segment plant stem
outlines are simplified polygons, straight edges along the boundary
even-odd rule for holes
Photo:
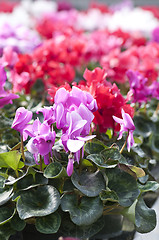
[[[127,137],[120,151],[120,155],[122,153],[127,143],[128,136],[129,134],[129,130],[127,136]]]
[[[24,135],[21,135],[21,146],[22,158],[25,163],[25,161],[24,149],[23,136]]]
[[[40,171],[42,171],[42,156],[40,154]]]
[[[17,178],[19,178],[19,174],[17,169],[16,168],[15,173]]]

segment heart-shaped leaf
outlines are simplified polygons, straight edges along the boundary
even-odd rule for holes
[[[103,211],[103,206],[102,202],[99,197],[92,198],[84,197],[80,198],[80,200],[78,200],[78,196],[77,195],[69,194],[65,194],[63,198],[62,197],[61,206],[62,210],[70,213],[71,220],[76,224],[80,226],[81,225],[90,225],[94,223],[102,215]]]
[[[106,174],[108,178],[108,186],[110,189],[111,190],[115,191],[118,196],[119,200],[119,204],[125,207],[127,207],[131,205],[139,195],[140,193],[139,189],[138,188],[137,183],[134,177],[133,177],[129,174],[119,169],[115,168],[116,169],[106,169]]]
[[[63,167],[60,163],[56,162],[52,162],[54,163],[50,163],[46,168],[44,172],[44,176],[47,178],[58,178],[63,176],[67,176],[67,174],[65,168],[63,168]]]
[[[79,176],[75,171],[73,174],[71,178],[72,182],[76,188],[82,192],[84,194],[89,197],[94,197],[98,196],[102,189],[105,189],[106,185],[104,178],[101,172],[99,171],[94,172],[96,173],[82,172]]]
[[[138,186],[141,192],[154,191],[156,191],[159,187],[159,183],[158,183],[154,181],[148,181],[148,183],[147,181],[145,185],[138,184]]]
[[[35,226],[38,231],[45,234],[51,234],[56,233],[59,229],[61,222],[61,218],[59,214],[57,213],[53,213],[47,216],[42,217],[38,217],[36,220]]]
[[[48,185],[46,186],[39,186],[35,188],[33,188],[22,193],[20,198],[18,199],[17,204],[17,210],[19,215],[21,219],[26,219],[34,216],[45,216],[50,214],[56,211],[60,203],[60,197],[59,193],[55,187]]]

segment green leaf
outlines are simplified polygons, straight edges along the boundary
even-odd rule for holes
[[[138,184],[138,186],[141,192],[156,191],[158,188],[159,190],[159,183],[158,183],[155,181],[149,181],[144,185]]]
[[[133,177],[127,173],[119,169],[115,168],[116,169],[106,169],[106,174],[108,178],[108,186],[111,190],[115,191],[118,196],[119,200],[119,204],[122,206],[127,207],[131,205],[139,195],[140,193],[139,189],[138,188],[137,183],[134,177]]]
[[[98,218],[102,216],[103,210],[103,206],[102,202],[99,197],[92,198],[84,197],[80,198],[78,202],[78,197],[77,195],[69,194],[65,194],[62,199],[61,203],[61,207],[63,211],[68,212],[70,213],[70,217],[73,222],[74,223],[80,226],[83,225],[90,225],[94,223]]]
[[[0,226],[0,239],[3,240],[9,240],[10,236],[14,234],[15,234],[15,230],[11,228],[10,224],[8,222],[7,224],[1,225]]]
[[[38,231],[45,234],[51,234],[56,233],[59,229],[61,222],[61,218],[59,214],[55,212],[56,213],[53,213],[47,216],[37,218],[36,221],[35,226],[37,230]]]
[[[141,233],[146,233],[151,231],[155,228],[156,224],[156,215],[154,210],[147,207],[143,199],[141,197],[136,204],[135,213],[135,220],[136,230]]]
[[[58,209],[60,202],[60,197],[59,193],[55,187],[48,185],[46,186],[39,186],[35,188],[33,188],[22,193],[20,198],[18,199],[17,204],[17,210],[19,215],[21,219],[26,219],[32,217],[36,217],[45,216],[50,214],[54,212]]]
[[[65,169],[61,164],[57,162],[52,162],[54,163],[50,163],[46,168],[44,171],[44,176],[47,178],[59,178],[63,176],[67,176],[66,170]]]
[[[12,195],[13,189],[12,187],[7,187],[3,188],[0,188],[0,206],[4,204],[11,199]]]
[[[111,147],[113,148],[109,148],[102,151],[101,153],[108,165],[110,161],[114,161],[114,163],[117,162],[118,164],[118,162],[123,164],[127,164],[127,163],[126,159],[122,156],[117,148]]]
[[[94,197],[98,196],[102,189],[105,189],[106,185],[105,181],[101,172],[99,171],[94,172],[96,173],[82,172],[79,176],[75,171],[73,174],[71,178],[72,182],[76,188],[82,192],[85,195],[89,197]]]
[[[20,219],[18,215],[19,214],[15,214],[11,220],[10,223],[12,228],[17,231],[21,231],[25,228],[26,224],[26,222],[25,221]]]
[[[60,229],[62,233],[62,236],[68,236],[77,238],[82,239],[84,239],[89,238],[93,236],[103,228],[104,224],[103,217],[99,218],[96,222],[90,225],[83,225],[79,226],[74,224],[67,215],[63,217],[62,225]]]
[[[92,154],[88,156],[87,155],[87,159],[91,160],[92,162],[96,164],[99,168],[113,168],[117,166],[117,162],[115,161],[116,162],[112,161],[108,161],[110,162],[108,163],[101,154]]]
[[[92,154],[88,156],[87,155],[87,160],[88,159],[94,162],[98,167],[103,168],[112,168],[116,167],[118,163],[127,164],[127,163],[126,159],[122,156],[117,148],[107,148],[109,149],[104,149],[103,151],[98,154]]]
[[[85,151],[89,154],[97,154],[99,153],[106,148],[107,148],[102,142],[96,139],[92,140],[91,141],[86,143],[85,146]]]
[[[1,153],[0,154],[0,167],[8,168],[9,167],[13,169],[13,170],[17,170],[19,165],[20,157],[21,159],[21,154],[17,151],[9,151],[11,152]]]
[[[20,179],[17,183],[17,189],[20,190],[25,190],[35,187],[35,186],[44,185],[48,183],[48,179],[44,177],[42,173],[39,173],[35,172],[34,176],[31,174],[26,175],[24,178]]]
[[[6,206],[1,206],[0,209],[0,225],[1,225],[7,222],[12,218],[15,213],[15,209],[12,207],[8,205]]]
[[[110,190],[102,190],[101,194],[100,192],[100,197],[102,201],[105,201],[118,202],[118,197],[116,193],[114,191]]]

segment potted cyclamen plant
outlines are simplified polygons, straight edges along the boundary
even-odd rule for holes
[[[93,71],[86,70],[84,76],[88,83],[87,87],[83,85],[74,86],[68,90],[64,87],[59,88],[56,92],[53,105],[44,107],[36,108],[36,113],[21,106],[16,111],[14,120],[9,122],[3,112],[1,119],[2,125],[0,130],[2,134],[10,127],[9,131],[17,140],[19,131],[22,140],[14,146],[10,144],[1,146],[0,161],[0,239],[8,239],[17,232],[21,232],[25,240],[26,229],[32,227],[34,231],[34,238],[38,233],[38,239],[57,239],[61,237],[72,237],[82,239],[99,239],[120,235],[123,229],[123,221],[126,217],[133,225],[136,231],[143,233],[152,231],[156,225],[156,218],[155,211],[147,207],[144,200],[144,194],[149,191],[155,191],[159,186],[157,182],[153,180],[143,162],[148,160],[139,155],[134,148],[139,147],[134,141],[133,133],[135,128],[132,118],[133,109],[127,104],[116,85],[104,82],[105,72],[98,68]],[[117,100],[115,111],[112,117],[107,118],[109,113],[104,110],[109,101],[108,94],[111,94],[111,99]],[[16,96],[3,94],[1,98],[1,107]],[[107,90],[107,102],[97,101],[103,97],[100,87]],[[5,82],[6,78],[4,71],[2,81]],[[95,93],[98,84],[99,96]],[[111,107],[116,105],[111,102]],[[2,88],[1,93],[5,93]]]

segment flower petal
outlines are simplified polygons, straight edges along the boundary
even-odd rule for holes
[[[69,139],[67,142],[67,147],[69,150],[69,151],[74,153],[81,149],[83,147],[84,143],[84,141],[79,140],[75,140]]]

